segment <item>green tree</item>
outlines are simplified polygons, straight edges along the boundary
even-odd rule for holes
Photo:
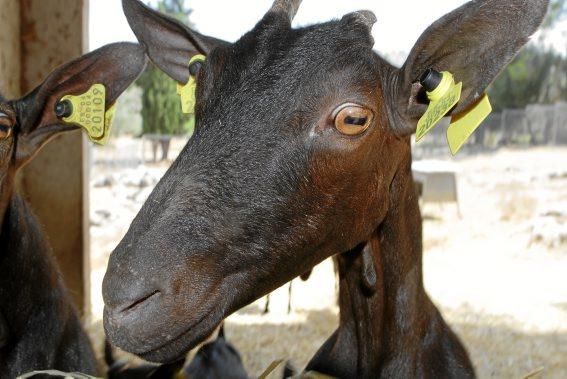
[[[549,11],[547,16],[543,23],[542,27],[544,30],[549,29],[556,25],[559,22],[564,20],[567,16],[567,0],[552,0],[550,3]]]
[[[185,0],[160,0],[157,4],[157,9],[164,13],[168,14],[173,17],[185,24],[189,24],[189,17],[192,11],[186,8],[185,4]]]
[[[180,101],[177,91],[176,83],[159,69],[150,64],[147,70],[140,78],[137,83],[142,89],[142,130],[144,134],[156,134],[175,135],[191,133],[194,122],[191,116],[184,115],[181,111]],[[160,0],[156,4],[152,4],[160,11],[174,17],[182,22],[187,23],[191,11],[185,7],[185,0]]]
[[[142,109],[142,89],[137,85],[128,88],[118,100],[117,109],[113,125],[113,131],[114,135],[122,135],[139,136],[142,132],[142,119],[141,115]]]
[[[550,48],[545,47],[544,43],[547,33],[559,22],[564,20],[567,15],[567,9],[566,0],[551,0],[550,10],[542,26],[542,32],[539,39],[525,47],[514,59],[508,67],[502,72],[489,89],[489,93],[493,106],[497,111],[507,108],[522,108],[531,103],[544,103],[548,104],[567,99],[567,80],[565,76],[567,69],[567,59],[564,52],[560,53]]]
[[[550,104],[560,100],[567,100],[567,85],[564,76],[567,71],[567,60],[563,56],[552,50],[533,45],[529,45],[518,54],[512,62],[499,76],[489,89],[489,95],[496,111],[506,108],[522,108],[532,103]]]

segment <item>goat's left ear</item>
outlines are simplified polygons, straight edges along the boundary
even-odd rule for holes
[[[152,9],[139,0],[122,0],[125,15],[135,35],[144,46],[151,61],[161,70],[180,84],[186,84],[190,77],[189,62],[192,57],[199,54],[207,55],[215,48],[219,46],[229,46],[229,43],[215,38],[198,33],[177,20]]]
[[[23,98],[14,103],[18,114],[18,124],[19,130],[17,136],[16,162],[19,167],[28,162],[50,138],[61,132],[75,130],[75,126],[67,124],[55,115],[55,105],[66,95],[79,95],[85,93],[95,84],[103,84],[106,89],[106,97],[105,110],[109,109],[123,92],[138,78],[145,68],[147,59],[144,50],[140,45],[132,43],[116,43],[99,49],[83,56],[60,67],[53,71],[41,85]]]
[[[547,11],[549,0],[475,0],[467,3],[435,22],[421,36],[412,50],[405,64],[397,73],[391,99],[395,109],[392,122],[395,126],[396,132],[403,135],[414,133],[419,119],[428,107],[420,98],[424,91],[419,82],[421,75],[430,68],[440,71],[450,71],[454,76],[456,82],[463,82],[463,89],[460,101],[452,114],[457,114],[472,105],[484,92],[488,86],[528,40],[540,25]]]

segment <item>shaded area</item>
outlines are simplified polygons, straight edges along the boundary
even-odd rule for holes
[[[455,310],[445,310],[443,313],[448,322],[460,337],[469,351],[479,378],[520,378],[543,366],[542,378],[567,378],[567,332],[543,333],[524,331],[519,323],[508,317],[485,315],[474,312],[466,306]],[[230,339],[243,354],[244,361],[249,371],[255,375],[259,374],[273,361],[284,358],[290,359],[299,367],[304,367],[317,350],[335,329],[338,322],[336,313],[328,310],[320,311],[297,310],[297,315],[305,316],[305,321],[282,324],[269,322],[244,324],[228,323],[227,330]]]
[[[479,378],[521,378],[542,367],[541,377],[548,378],[567,378],[567,332],[550,332],[524,331],[518,322],[508,317],[484,315],[472,312],[465,307],[455,311],[445,312],[446,318],[465,344],[475,366]]]

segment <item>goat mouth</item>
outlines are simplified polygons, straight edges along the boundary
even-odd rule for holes
[[[166,299],[161,292],[155,291],[119,310],[113,310],[105,306],[104,325],[105,331],[109,342],[118,347],[151,362],[166,363],[173,362],[181,357],[208,337],[222,320],[224,313],[219,307],[211,306],[200,308],[199,314],[192,322],[185,324],[185,328],[182,324],[175,325],[174,314],[163,313],[166,309],[170,308]],[[182,312],[198,311],[199,307],[191,307]]]
[[[126,313],[134,311],[139,307],[145,303],[150,300],[155,296],[161,293],[160,292],[159,290],[156,290],[141,298],[126,306],[119,311],[121,313]]]

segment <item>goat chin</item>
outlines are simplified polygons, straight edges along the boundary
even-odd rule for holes
[[[211,337],[223,319],[224,315],[216,314],[209,309],[200,311],[201,316],[192,322],[188,318],[185,324],[172,327],[168,320],[175,313],[165,310],[170,309],[164,302],[174,302],[175,299],[163,298],[148,308],[142,307],[124,316],[117,312],[105,308],[104,315],[104,325],[107,337],[112,344],[126,351],[133,353],[150,362],[167,363],[177,360],[203,341]],[[187,307],[181,310],[187,312]]]

